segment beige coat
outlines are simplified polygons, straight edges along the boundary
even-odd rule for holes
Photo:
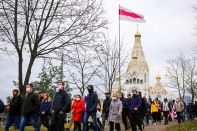
[[[182,101],[177,101],[175,104],[175,111],[178,112],[182,112],[184,108],[184,105]]]

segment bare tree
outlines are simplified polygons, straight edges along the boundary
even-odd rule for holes
[[[194,99],[197,95],[197,73],[196,60],[194,59],[190,59],[189,61],[188,59],[187,68],[186,77],[187,77],[186,81],[185,81],[187,85],[187,90],[191,95],[191,99],[193,103],[194,101]]]
[[[72,51],[71,49],[72,54],[67,56],[67,60],[66,64],[70,67],[67,67],[69,73],[70,79],[69,78],[69,83],[75,85],[76,89],[78,89],[83,97],[84,93],[84,92],[86,88],[87,84],[89,84],[94,77],[97,72],[100,65],[96,59],[95,54],[90,48],[85,48],[78,45],[74,45],[76,46],[72,47]],[[96,80],[95,78],[93,84],[97,84]]]
[[[118,44],[117,40],[115,38],[114,42],[107,37],[105,35],[101,45],[94,49],[97,53],[97,58],[99,61],[101,65],[100,71],[99,71],[97,75],[98,75],[101,80],[104,81],[105,90],[111,93],[112,91],[112,87],[116,79],[116,76],[119,75],[119,52],[120,53],[121,53],[121,64],[120,66],[123,67],[126,62],[126,59],[128,55],[125,55],[124,52],[123,48],[123,44],[121,41],[120,52],[119,51]],[[123,77],[123,74],[122,75]]]
[[[37,58],[41,58],[49,55],[59,48],[65,48],[71,45],[79,44],[82,45],[90,46],[90,43],[96,39],[96,33],[98,33],[99,29],[105,26],[106,22],[102,16],[103,10],[101,1],[93,0],[0,0],[0,26],[3,32],[0,32],[0,36],[4,38],[5,42],[4,46],[11,50],[14,49],[17,54],[18,58],[18,79],[20,91],[24,92],[24,87],[29,81],[33,64]],[[23,52],[25,51],[29,53],[29,63],[25,73],[25,77],[23,77],[23,56],[28,54]],[[89,36],[88,39],[83,39],[83,42],[79,39],[85,36]]]
[[[167,72],[166,77],[168,78],[169,82],[168,86],[172,88],[177,89],[180,97],[184,98],[185,97],[186,89],[186,83],[185,81],[187,80],[186,75],[186,66],[188,61],[186,57],[181,53],[178,57],[170,59],[171,60],[168,60]]]

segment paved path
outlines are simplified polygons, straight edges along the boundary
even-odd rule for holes
[[[144,131],[161,131],[167,127],[170,126],[177,124],[177,122],[173,121],[175,122],[171,122],[167,125],[164,125],[163,123],[155,125],[151,124],[149,126],[145,126]],[[109,126],[107,126],[104,131],[109,131]],[[122,124],[121,123],[121,128],[122,130],[120,131],[124,131],[124,128]]]

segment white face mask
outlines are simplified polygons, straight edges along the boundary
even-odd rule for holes
[[[117,97],[112,97],[113,100],[117,100]]]
[[[59,92],[60,89],[58,88],[56,88],[56,92]]]

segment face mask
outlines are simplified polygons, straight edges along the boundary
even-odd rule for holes
[[[138,96],[136,95],[138,94],[133,94],[134,97]]]
[[[80,99],[81,98],[76,98],[76,101],[79,101]]]
[[[113,100],[117,100],[117,97],[112,97]]]
[[[26,92],[28,93],[32,91],[31,90],[30,88],[26,88]]]
[[[93,92],[93,89],[88,89],[88,92],[91,93]]]
[[[59,92],[60,89],[58,88],[56,88],[56,92]]]

